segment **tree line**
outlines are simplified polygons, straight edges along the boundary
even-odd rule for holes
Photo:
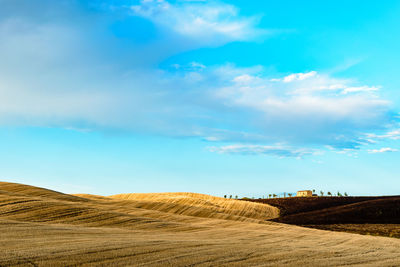
[[[320,192],[319,190],[319,195],[317,194],[315,189],[312,190],[313,194],[313,195],[322,196],[327,196],[334,197],[332,196],[343,197],[343,196],[345,197],[349,196],[347,192],[344,192],[343,194],[338,191],[335,193],[333,193],[330,191],[325,192],[321,190]],[[232,199],[237,199],[239,198],[238,195],[232,196],[234,195],[224,195],[224,198],[227,199],[227,198]],[[297,194],[293,193],[288,193],[284,192],[283,195],[284,198],[289,197],[295,196]],[[268,198],[278,198],[280,197],[276,194],[267,194]],[[265,199],[265,195],[261,198]],[[254,197],[251,198],[254,199]],[[244,198],[246,198],[245,196]]]

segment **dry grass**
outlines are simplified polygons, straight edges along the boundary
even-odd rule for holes
[[[334,266],[343,265],[374,266],[400,266],[400,240],[396,239],[317,230],[276,223],[265,222],[263,217],[270,218],[277,215],[276,210],[268,206],[250,205],[255,203],[227,200],[199,194],[132,194],[107,197],[85,195],[75,196],[64,195],[53,191],[16,184],[0,183],[0,266],[152,266],[299,266]]]
[[[208,218],[213,218],[233,220],[248,221],[247,218],[262,220],[277,218],[279,215],[279,209],[273,206],[257,203],[246,202],[232,199],[226,199],[203,194],[191,193],[159,193],[155,194],[149,193],[146,194],[133,193],[129,194],[122,194],[111,196],[109,198],[117,199],[130,200],[135,207],[172,213],[176,214],[185,215]]]

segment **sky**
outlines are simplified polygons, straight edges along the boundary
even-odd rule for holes
[[[351,195],[392,195],[400,193],[400,62],[400,1],[310,1],[294,1],[122,0],[36,0],[0,0],[0,180],[34,185],[69,193],[88,193],[105,195],[134,192],[196,192],[220,196],[229,195],[256,197],[308,189],[326,192],[346,192]]]

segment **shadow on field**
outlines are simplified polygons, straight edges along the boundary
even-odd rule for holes
[[[279,208],[281,212],[280,217],[270,220],[277,222],[327,230],[342,231],[363,234],[376,235],[400,238],[400,196],[384,196],[380,197],[297,197],[274,199],[266,199],[248,200],[255,202],[268,204]]]

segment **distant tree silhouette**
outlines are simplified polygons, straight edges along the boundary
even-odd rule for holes
[[[332,193],[328,191],[327,194],[328,196],[332,196]]]
[[[344,191],[344,196],[348,197],[347,196],[349,195],[345,192]]]
[[[320,191],[320,195],[323,196],[324,196],[324,192],[322,191]]]
[[[288,196],[291,197],[292,197],[293,194],[292,193],[288,193]]]
[[[276,198],[278,196],[275,194],[273,194],[273,197]]]
[[[224,195],[225,200],[227,197],[227,195]]]
[[[231,194],[229,198],[232,199],[232,195]]]
[[[237,196],[236,194],[235,199],[238,199],[238,195]]]
[[[269,198],[271,198],[272,194],[269,194]]]
[[[337,195],[339,197],[341,197],[342,196],[340,192],[338,190]]]
[[[312,191],[314,194],[316,190],[314,189]]]

